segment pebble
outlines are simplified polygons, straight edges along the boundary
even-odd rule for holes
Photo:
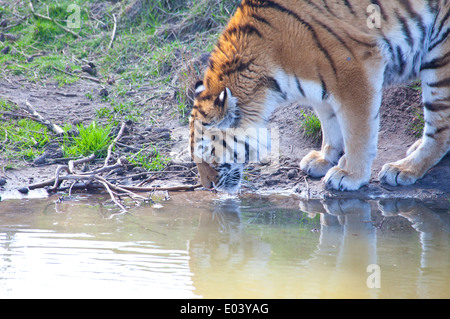
[[[29,190],[27,187],[21,187],[23,188],[19,188],[18,191],[23,194],[28,194]]]

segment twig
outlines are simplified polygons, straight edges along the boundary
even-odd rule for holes
[[[44,16],[35,12],[33,5],[31,1],[29,1],[29,5],[31,9],[32,13],[35,17],[51,21],[57,25],[59,27],[65,31],[77,37],[77,38],[81,38],[82,37],[78,34],[66,28],[52,18],[48,16]]]
[[[107,155],[105,159],[104,166],[104,167],[107,166],[111,156],[112,150],[112,149],[120,138],[121,138],[126,125],[124,122],[122,122],[121,127],[117,136],[116,137],[109,146],[107,151]]]
[[[95,155],[94,153],[90,155],[90,156],[75,160],[69,160],[68,165],[70,173],[73,173],[74,169],[74,166],[77,165],[85,163],[90,162],[95,159]]]
[[[307,200],[311,199],[310,198],[310,190],[309,185],[307,180],[307,176],[304,176],[304,180],[306,184],[307,190],[306,189],[307,195]]]
[[[13,112],[4,111],[0,111],[0,114],[11,117],[20,118],[26,118],[34,120],[36,119],[32,116],[28,114],[12,113]]]
[[[120,187],[127,190],[132,191],[139,192],[160,191],[189,191],[202,187],[202,184],[198,184],[196,185],[175,186],[171,187],[147,187],[129,186],[125,186],[121,185]]]
[[[72,183],[69,188],[69,192],[82,187],[87,188],[90,186],[101,187],[100,184],[108,192],[113,202],[120,208],[121,212],[127,212],[127,209],[121,202],[120,196],[124,194],[133,199],[138,206],[139,200],[147,202],[152,200],[147,197],[137,194],[141,192],[170,191],[191,191],[202,186],[201,184],[193,185],[185,185],[169,187],[147,187],[123,185],[117,185],[106,179],[101,173],[110,172],[119,167],[123,167],[120,158],[113,165],[108,165],[112,152],[114,146],[122,136],[126,126],[123,122],[116,138],[109,144],[107,155],[104,161],[103,166],[98,169],[82,173],[75,173],[75,165],[89,162],[95,159],[95,154],[76,160],[70,160],[67,165],[60,165],[56,168],[55,177],[49,180],[27,186],[29,190],[50,186],[49,191],[54,192],[63,189],[67,189],[67,186],[60,188],[61,183],[66,180],[85,181],[87,183]],[[166,173],[185,173],[181,171],[154,172],[155,176],[156,175]],[[68,173],[63,176],[61,174],[64,170]],[[183,165],[182,169],[187,169]],[[153,172],[148,172],[149,175]]]
[[[26,109],[29,113],[35,117],[35,120],[46,126],[52,131],[57,134],[60,135],[64,134],[64,130],[60,127],[57,125],[52,123],[48,120],[42,117],[34,108],[29,102],[27,99],[25,103],[26,105]]]
[[[107,49],[109,50],[111,48],[116,34],[117,22],[115,15],[115,14],[112,15],[114,20],[114,25],[112,33],[110,42]]]
[[[54,69],[58,71],[74,77],[77,77],[90,80],[99,83],[103,83],[103,81],[97,78],[91,77],[92,76],[87,76],[80,74],[76,74],[69,72],[66,71],[58,68],[54,66],[50,66]]]
[[[99,182],[104,185],[105,188],[109,194],[112,200],[116,205],[120,207],[122,213],[127,212],[127,209],[117,200],[116,199],[114,195],[108,185],[108,184],[102,181]]]

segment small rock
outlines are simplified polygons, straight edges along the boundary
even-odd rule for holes
[[[202,63],[205,64],[209,61],[210,55],[209,53],[204,53],[200,55],[200,58],[199,58]]]
[[[7,47],[4,47],[1,51],[2,54],[8,54],[10,51],[10,46],[5,46]]]
[[[160,133],[169,132],[169,129],[167,128],[162,127],[162,128],[160,127],[158,128],[153,128],[153,131],[156,133]]]
[[[111,76],[108,76],[107,83],[111,85],[115,83],[115,77],[113,75],[109,75]]]
[[[296,169],[292,169],[288,171],[287,176],[290,180],[291,179],[293,178],[297,175],[297,171]]]
[[[82,67],[82,71],[83,71],[93,76],[95,76],[97,74],[96,70],[89,65],[85,65],[83,66]]]
[[[108,96],[109,95],[108,91],[104,88],[102,88],[99,93],[100,97],[104,98]]]
[[[46,163],[46,159],[48,155],[45,151],[44,154],[43,154],[40,156],[34,159],[33,164],[38,165],[42,165]]]
[[[165,132],[161,133],[159,136],[158,134],[158,139],[170,139],[170,133],[168,132]]]
[[[266,180],[265,183],[266,186],[273,186],[279,183],[280,181],[277,179],[273,179],[269,180]]]
[[[28,194],[29,190],[28,187],[21,187],[23,188],[19,188],[18,191],[23,194]]]
[[[72,121],[72,125],[75,126],[77,126],[83,124],[83,120],[79,119],[75,119]]]
[[[2,186],[6,184],[7,182],[8,181],[4,178],[0,178],[0,186]]]

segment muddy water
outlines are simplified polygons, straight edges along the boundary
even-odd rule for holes
[[[55,203],[56,197],[41,199],[13,199],[0,202],[0,297],[63,298],[280,298],[450,298],[450,217],[448,209],[434,209],[410,200],[399,201],[365,202],[354,200],[302,202],[292,197],[263,197],[253,196],[231,197],[201,192],[183,194],[171,194],[170,200],[162,201],[155,206],[145,205],[133,210],[128,214],[115,214],[115,209],[102,196],[82,196]]]

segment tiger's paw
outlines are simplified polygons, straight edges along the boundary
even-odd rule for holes
[[[300,165],[300,169],[307,174],[312,177],[323,177],[329,170],[333,165],[332,163],[327,160],[323,158],[321,152],[313,150],[301,160]]]
[[[414,184],[421,176],[419,176],[400,162],[390,163],[384,165],[378,176],[380,180],[380,182],[388,184],[392,186],[398,186],[402,185],[402,186]]]
[[[341,191],[353,191],[357,190],[364,185],[368,183],[369,179],[370,178],[358,177],[354,175],[356,174],[352,174],[338,166],[335,166],[328,171],[324,178],[324,183],[328,189],[333,189]]]

